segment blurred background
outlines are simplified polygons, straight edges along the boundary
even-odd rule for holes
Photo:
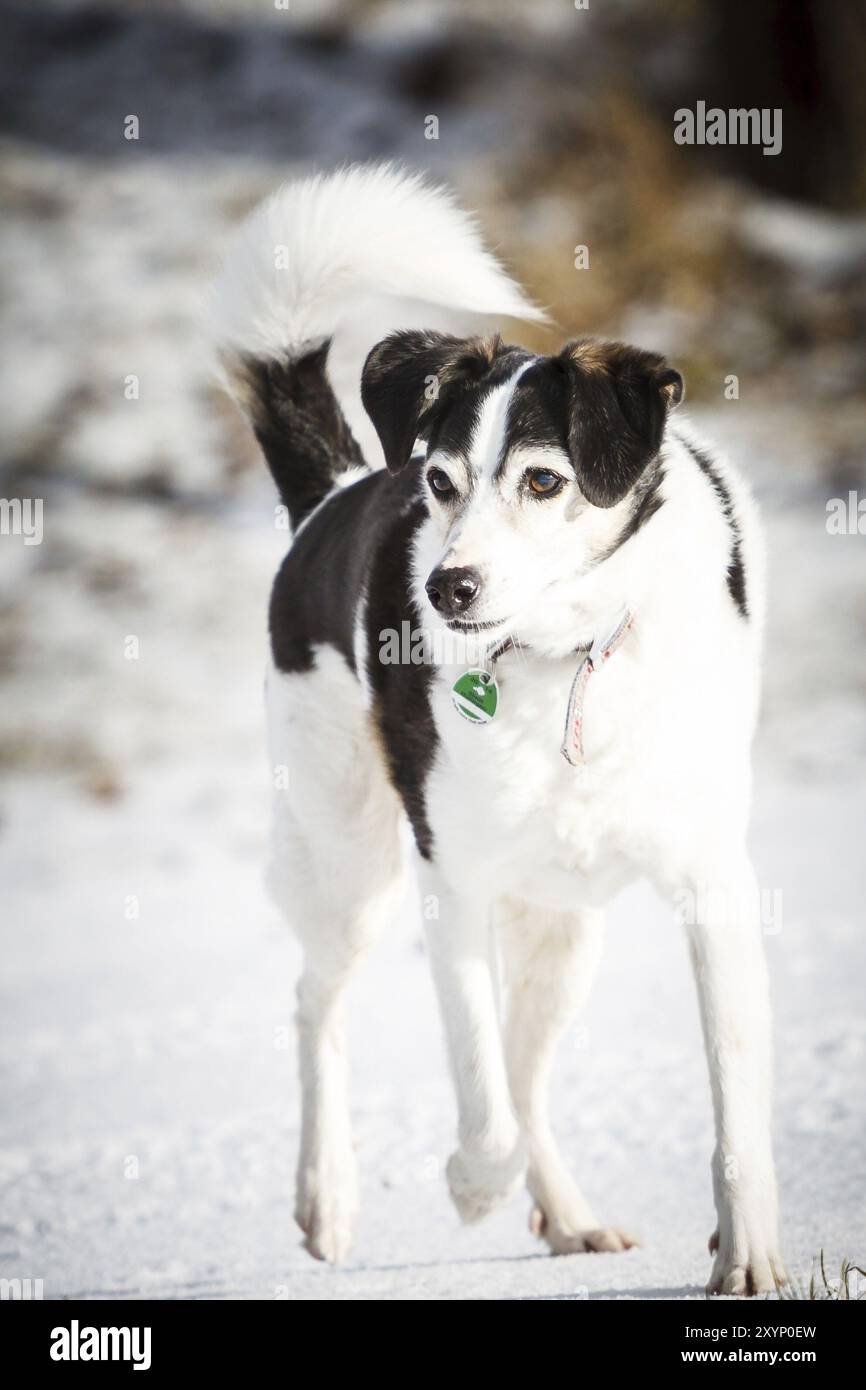
[[[514,274],[557,320],[555,331],[512,326],[512,335],[542,351],[575,334],[617,335],[665,353],[685,372],[689,413],[746,473],[762,503],[769,541],[771,590],[765,703],[758,743],[755,848],[761,882],[784,903],[784,919],[767,926],[778,1013],[780,1167],[790,1263],[803,1274],[820,1248],[863,1260],[864,887],[861,836],[866,799],[866,566],[856,507],[866,492],[866,11],[862,1],[754,0],[747,10],[706,0],[620,0],[442,3],[438,0],[174,0],[0,5],[2,497],[44,500],[43,543],[0,534],[0,853],[3,929],[0,1161],[0,1275],[44,1279],[46,1294],[288,1297],[697,1296],[708,1271],[710,1113],[684,951],[662,908],[640,891],[615,909],[608,962],[589,1014],[565,1045],[556,1097],[560,1130],[604,1219],[638,1227],[648,1244],[630,1256],[543,1260],[514,1212],[461,1232],[440,1176],[454,1121],[413,908],[353,996],[357,1114],[366,1203],[357,1255],[344,1271],[321,1270],[299,1252],[290,1219],[296,1104],[291,1020],[295,946],[260,889],[270,789],[260,714],[266,597],[286,536],[274,528],[272,487],[246,428],[214,384],[199,321],[208,286],[232,227],[277,182],[355,159],[393,157],[454,185]],[[696,106],[782,108],[783,149],[675,144],[674,111]],[[846,533],[827,530],[833,498],[846,506]]]

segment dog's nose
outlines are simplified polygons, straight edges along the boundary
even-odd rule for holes
[[[469,567],[444,568],[440,567],[431,574],[425,586],[428,597],[434,609],[446,618],[451,618],[463,613],[471,606],[478,594],[481,584],[480,576],[477,570]]]

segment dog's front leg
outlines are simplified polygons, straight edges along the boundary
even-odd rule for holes
[[[458,1107],[458,1148],[448,1162],[447,1175],[452,1197],[464,1222],[480,1220],[520,1188],[526,1165],[526,1155],[511,1102],[494,984],[489,904],[478,897],[454,893],[434,873],[423,874],[424,902],[436,905],[426,921],[428,949],[443,1021]]]
[[[529,1159],[527,1186],[534,1200],[530,1229],[542,1236],[555,1254],[625,1250],[637,1243],[627,1232],[600,1223],[564,1163],[553,1134],[549,1114],[549,1092],[555,1046],[588,993],[601,956],[603,917],[600,911],[587,909],[568,913],[546,910],[512,899],[501,900],[497,914],[502,943],[508,994],[506,1049],[511,1094],[526,1140]]]
[[[758,888],[750,864],[735,861],[712,873],[693,875],[686,891],[692,962],[697,983],[714,1106],[716,1142],[712,1168],[718,1226],[709,1243],[715,1257],[707,1293],[750,1294],[771,1291],[786,1276],[778,1252],[776,1187],[771,1142],[771,1033],[769,995],[762,940]]]

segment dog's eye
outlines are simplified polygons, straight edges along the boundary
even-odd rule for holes
[[[440,498],[444,500],[454,495],[455,489],[448,475],[442,469],[432,468],[427,474],[427,480],[432,492]]]
[[[559,475],[544,469],[530,470],[527,476],[529,487],[537,496],[551,496],[557,493],[563,485],[564,481]]]

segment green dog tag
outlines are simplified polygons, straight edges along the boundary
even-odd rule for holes
[[[488,723],[495,715],[498,702],[498,688],[494,676],[489,672],[482,669],[470,669],[461,675],[452,687],[452,700],[456,709],[464,718],[474,723]]]

